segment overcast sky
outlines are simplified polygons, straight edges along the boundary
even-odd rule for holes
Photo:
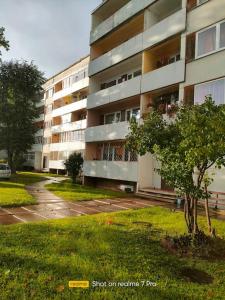
[[[89,38],[91,19],[90,13],[102,0],[0,0],[0,27],[3,26],[6,30],[5,34],[10,43],[10,51],[2,51],[2,60],[19,59],[24,59],[28,61],[33,60],[44,73],[47,78],[53,75],[68,66],[81,57],[86,56],[89,52]]]

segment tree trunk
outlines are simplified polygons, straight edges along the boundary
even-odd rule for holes
[[[193,233],[194,235],[198,233],[199,229],[198,231],[197,215],[197,199],[193,199]]]
[[[13,153],[12,152],[8,150],[7,153],[8,159],[8,163],[10,167],[12,174],[15,174],[16,172],[14,165],[13,157]]]
[[[212,234],[213,234],[212,229],[211,220],[209,212],[208,197],[209,196],[206,196],[205,203],[205,210],[206,216],[208,227],[209,233]],[[205,186],[205,192],[208,193],[207,188],[207,186]]]
[[[185,217],[186,224],[188,229],[188,233],[192,234],[191,233],[193,232],[193,228],[192,219],[193,219],[191,215],[192,211],[191,212],[190,201],[190,196],[186,194],[185,197],[184,213]]]

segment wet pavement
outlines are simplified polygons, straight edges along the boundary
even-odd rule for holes
[[[19,223],[38,221],[42,221],[50,219],[59,219],[67,217],[75,217],[85,215],[89,215],[107,212],[107,213],[132,209],[137,209],[155,206],[167,207],[174,211],[175,207],[174,205],[156,200],[146,199],[136,197],[98,200],[82,201],[73,202],[65,201],[64,200],[45,189],[45,185],[55,182],[59,182],[64,179],[56,177],[58,178],[49,178],[49,179],[32,185],[27,187],[27,190],[31,195],[37,199],[37,204],[19,207],[9,208],[0,208],[0,224],[7,225]],[[211,212],[212,216],[225,220],[225,215],[218,215],[217,213]]]

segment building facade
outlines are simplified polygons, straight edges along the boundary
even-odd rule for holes
[[[139,190],[145,189],[164,190],[168,189],[166,184],[156,171],[159,166],[155,158],[149,154],[138,158],[137,153],[130,153],[125,148],[125,138],[129,131],[129,120],[133,117],[140,119],[154,107],[167,117],[174,105],[187,102],[195,104],[203,102],[206,95],[211,94],[216,103],[225,103],[225,1],[216,0],[105,0],[92,12],[92,27],[90,37],[89,94],[87,101],[87,126],[85,138],[86,144],[84,171],[86,183],[123,188],[127,186]],[[225,192],[225,170],[217,171],[211,190]]]
[[[39,167],[34,169],[39,169],[43,171],[49,171],[57,173],[64,174],[65,172],[64,162],[70,154],[77,151],[83,153],[85,148],[84,133],[86,126],[86,107],[89,81],[88,76],[89,55],[81,59],[48,80],[43,87],[45,92],[43,101],[44,105],[43,117],[37,124],[40,128],[42,134],[38,135],[37,144],[33,146],[34,150],[34,159],[40,162]],[[41,149],[41,157],[39,161],[39,149]]]

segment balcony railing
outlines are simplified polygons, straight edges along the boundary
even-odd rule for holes
[[[89,79],[90,78],[86,77],[85,78],[76,82],[67,88],[61,90],[55,93],[54,92],[53,99],[54,101],[60,98],[64,97],[73,93],[86,87],[88,87],[89,83]]]
[[[111,87],[97,92],[88,96],[87,105],[87,109],[89,109],[103,105],[108,104],[113,102],[140,94],[141,80],[141,76],[137,77],[129,80],[116,85]]]
[[[85,161],[84,164],[84,175],[86,176],[103,178],[119,180],[124,180],[134,182],[137,182],[138,164],[137,162],[111,161]]]
[[[66,132],[76,130],[85,129],[86,127],[87,122],[85,118],[84,120],[81,120],[74,122],[63,124],[54,126],[53,125],[51,129],[52,133]]]
[[[184,60],[180,60],[180,61],[173,63],[145,74],[142,76],[141,93],[145,93],[151,91],[164,87],[172,85],[184,81],[185,71],[185,62]]]
[[[85,132],[85,142],[105,141],[126,139],[125,138],[129,131],[129,123],[125,121],[123,122],[115,123],[111,124],[107,124],[93,127],[88,127]]]
[[[87,99],[82,99],[82,100],[74,102],[70,104],[63,106],[52,111],[52,117],[56,117],[59,116],[76,111],[82,109],[86,108],[87,104]]]

